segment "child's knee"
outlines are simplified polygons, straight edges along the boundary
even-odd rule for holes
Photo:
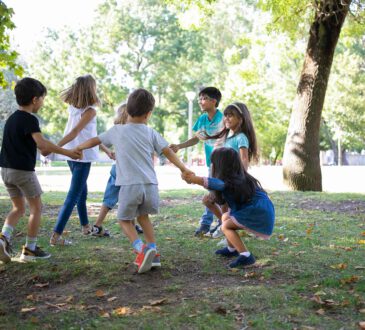
[[[223,214],[222,217],[222,221],[224,222],[230,219],[230,216],[229,212],[227,212]]]
[[[24,206],[19,206],[13,207],[13,212],[16,213],[19,217],[23,217],[25,214],[25,206],[23,205]]]
[[[202,203],[206,206],[208,206],[214,204],[214,202],[211,197],[210,195],[205,195],[202,200]]]

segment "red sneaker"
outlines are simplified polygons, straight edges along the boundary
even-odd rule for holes
[[[138,254],[134,262],[138,267],[138,273],[142,273],[146,272],[150,270],[152,266],[152,262],[156,254],[156,250],[149,247],[145,245],[142,246],[142,251]]]

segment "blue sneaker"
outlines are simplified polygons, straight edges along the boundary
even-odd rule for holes
[[[229,267],[232,268],[243,268],[246,266],[253,265],[255,262],[256,261],[254,256],[253,256],[251,252],[250,256],[247,257],[242,255],[239,255],[239,257],[229,264]]]
[[[202,236],[207,233],[208,233],[210,229],[210,225],[203,224],[202,223],[198,229],[196,229],[194,236]]]
[[[215,251],[215,254],[218,255],[226,257],[232,257],[237,256],[240,254],[236,250],[232,252],[229,251],[228,247],[225,247],[221,249]]]
[[[152,261],[152,267],[161,267],[161,263],[160,254],[157,254],[156,252],[155,256]]]

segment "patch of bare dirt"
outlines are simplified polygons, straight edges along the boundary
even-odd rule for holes
[[[317,210],[325,212],[332,212],[343,213],[351,215],[365,214],[365,201],[359,200],[354,200],[334,202],[324,201],[312,199],[310,200],[306,200],[297,202],[296,207],[307,210]]]

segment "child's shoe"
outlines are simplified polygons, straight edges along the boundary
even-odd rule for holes
[[[215,239],[222,237],[224,235],[221,229],[221,225],[220,224],[212,234],[212,238]]]
[[[86,226],[82,226],[82,233],[83,235],[87,235],[91,234],[92,230],[91,232],[90,227],[89,225],[84,225]]]
[[[225,247],[223,248],[215,251],[216,256],[217,255],[227,257],[231,257],[238,256],[239,254],[237,250],[232,251],[234,252],[229,251],[228,247]]]
[[[239,255],[239,257],[229,264],[229,267],[232,268],[243,268],[246,266],[252,265],[256,262],[255,258],[251,252],[250,256],[247,257],[243,255]]]
[[[152,267],[161,267],[161,265],[160,254],[156,254],[152,261]]]
[[[210,225],[202,224],[201,224],[199,228],[195,230],[194,236],[202,236],[207,233],[208,233],[210,229]]]
[[[136,224],[135,227],[136,230],[138,234],[143,234],[143,230],[140,226]]]
[[[52,255],[44,251],[38,246],[37,245],[34,251],[33,251],[24,246],[22,248],[22,252],[20,258],[21,261],[33,261],[39,259],[46,259],[50,257]]]
[[[62,236],[59,236],[54,233],[53,233],[50,239],[50,245],[53,246],[59,245],[60,246],[65,246],[72,245],[72,242],[69,240],[62,238]]]
[[[0,261],[4,262],[2,263],[7,263],[11,261],[11,255],[10,257],[11,249],[10,244],[5,236],[1,233],[0,234]]]
[[[92,236],[103,237],[110,237],[110,234],[108,230],[102,228],[104,227],[100,226],[93,225],[92,228],[91,232]]]
[[[152,266],[152,262],[156,254],[156,250],[149,247],[143,244],[142,251],[137,255],[136,259],[134,263],[138,266],[138,273],[142,273],[146,272],[150,270]]]
[[[228,246],[228,242],[226,238],[224,238],[216,244],[218,245],[216,246],[221,247],[226,247]]]

